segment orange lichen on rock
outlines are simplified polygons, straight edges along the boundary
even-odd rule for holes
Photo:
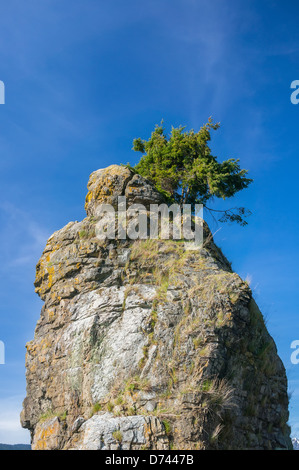
[[[56,449],[58,446],[60,430],[60,422],[58,417],[54,417],[43,422],[39,422],[36,427],[34,439],[32,445],[32,450],[49,450]]]

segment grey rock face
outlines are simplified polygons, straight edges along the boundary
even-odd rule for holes
[[[232,271],[228,262],[214,243],[209,229],[205,226],[204,246],[196,251],[187,251],[182,242],[171,240],[99,240],[95,235],[96,214],[99,203],[115,203],[117,195],[128,195],[129,204],[142,203],[148,208],[151,203],[162,202],[161,195],[144,179],[125,168],[115,166],[91,174],[86,201],[87,218],[80,222],[72,222],[51,236],[38,263],[35,283],[36,291],[44,302],[33,340],[26,346],[27,393],[21,417],[22,424],[32,432],[32,449],[261,449],[290,448],[287,387],[285,370],[248,285]]]
[[[80,445],[76,443],[74,448],[78,450],[127,450],[145,448],[154,441],[156,449],[161,450],[167,450],[169,446],[169,442],[165,432],[164,426],[158,418],[150,416],[133,416],[115,417],[110,413],[103,413],[105,414],[96,415],[91,418],[82,425],[80,431]],[[71,442],[69,448],[72,449],[72,444]]]

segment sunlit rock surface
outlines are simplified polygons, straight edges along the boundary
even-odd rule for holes
[[[230,265],[214,243],[208,227],[204,227],[204,245],[196,251],[186,250],[183,242],[171,240],[101,240],[95,235],[99,205],[108,203],[117,208],[117,196],[126,196],[128,206],[139,202],[149,209],[149,205],[163,202],[163,198],[150,183],[127,168],[114,165],[91,174],[85,206],[88,216],[81,222],[72,222],[51,236],[37,265],[35,285],[38,294],[44,302],[33,340],[27,344],[26,367],[27,373],[27,392],[21,416],[22,425],[31,431],[33,449],[260,449],[292,448],[289,434],[287,384],[285,370],[247,283],[231,270]]]

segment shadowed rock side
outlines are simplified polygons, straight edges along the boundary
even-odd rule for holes
[[[87,218],[80,222],[72,222],[51,236],[37,266],[35,286],[38,294],[44,302],[33,340],[27,344],[26,364],[27,392],[21,417],[22,425],[31,431],[33,449],[260,449],[292,448],[289,434],[287,384],[285,370],[248,285],[236,274],[232,272],[229,264],[215,244],[209,231],[205,225],[204,247],[196,251],[185,250],[184,242],[171,240],[99,240],[95,235],[98,205],[106,202],[116,206],[117,195],[126,195],[128,204],[143,203],[148,210],[150,203],[162,203],[162,197],[150,183],[126,168],[115,165],[91,174],[86,201]]]

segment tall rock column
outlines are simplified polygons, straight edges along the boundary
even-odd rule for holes
[[[33,340],[27,344],[26,366],[27,392],[21,416],[22,425],[31,431],[33,449],[261,449],[290,448],[287,385],[285,370],[248,285],[236,274],[214,242],[208,227],[204,227],[204,245],[195,251],[186,250],[183,242],[172,240],[99,239],[96,230],[101,204],[110,204],[117,209],[118,196],[125,196],[129,208],[134,204],[143,204],[147,212],[152,204],[163,204],[163,198],[148,181],[124,167],[114,165],[93,173],[90,177],[85,205],[87,216],[82,222],[71,222],[51,236],[37,265],[35,285],[38,294],[44,302]]]

